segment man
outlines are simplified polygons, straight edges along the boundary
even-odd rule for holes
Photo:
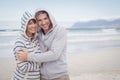
[[[65,52],[66,54],[66,47],[67,43],[66,38],[66,32],[64,28],[59,26],[58,25],[52,15],[46,10],[42,9],[43,10],[38,10],[35,14],[36,22],[37,20],[38,25],[41,29],[38,30],[39,38],[40,38],[40,43],[41,43],[42,40],[42,44],[39,45],[43,46],[43,44],[44,44],[44,46],[48,48],[48,51],[46,52],[41,53],[43,54],[27,54],[27,52],[23,52],[22,54],[17,54],[17,58],[22,61],[26,61],[24,60],[30,61],[39,62],[43,63],[41,69],[41,80],[69,80],[68,72],[67,69],[66,56]],[[44,51],[43,47],[42,50]]]

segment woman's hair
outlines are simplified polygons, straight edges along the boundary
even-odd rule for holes
[[[28,25],[31,21],[34,23],[36,23],[36,20],[35,19],[31,19],[28,21]]]
[[[36,24],[36,20],[34,19],[30,19],[27,24],[27,27],[28,29],[28,25],[29,25],[31,21],[35,24]],[[26,30],[25,32],[27,33],[27,28]],[[34,34],[33,33],[33,35],[34,35]]]

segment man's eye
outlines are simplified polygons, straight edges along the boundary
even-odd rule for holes
[[[43,19],[45,20],[49,19],[47,18]]]
[[[42,20],[37,20],[40,22]]]

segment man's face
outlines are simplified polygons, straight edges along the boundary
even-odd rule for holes
[[[40,14],[36,17],[37,19],[38,24],[46,33],[48,31],[51,24],[50,20],[47,15],[48,14],[42,13],[44,14]]]

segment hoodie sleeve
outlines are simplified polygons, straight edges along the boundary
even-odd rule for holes
[[[59,29],[56,35],[55,36],[55,37],[51,46],[51,49],[48,51],[41,54],[28,54],[27,60],[32,61],[39,62],[43,62],[54,61],[58,59],[59,59],[60,56],[65,54],[66,46],[67,41],[65,40],[67,40],[66,37],[66,32],[64,28],[59,28]]]
[[[21,48],[25,48],[25,45],[23,41],[18,39],[15,43],[15,46],[13,52],[14,50],[14,53],[17,64],[18,69],[24,73],[26,72],[34,69],[35,65],[33,62],[25,61],[26,62],[19,61],[16,57],[16,51],[20,51]]]

